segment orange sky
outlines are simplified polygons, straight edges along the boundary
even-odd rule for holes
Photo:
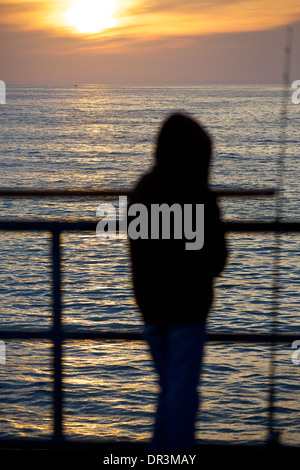
[[[293,0],[113,0],[0,0],[0,38],[1,42],[0,61],[1,78],[9,83],[136,83],[278,83],[281,79],[285,30],[286,24],[294,24],[294,49],[299,38],[300,3]],[[295,64],[294,68],[295,80],[300,78],[299,65]]]

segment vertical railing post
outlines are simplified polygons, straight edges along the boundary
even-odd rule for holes
[[[62,342],[61,319],[61,263],[60,240],[60,229],[53,229],[52,234],[52,268],[53,284],[52,288],[53,308],[53,327],[54,369],[54,397],[53,395],[54,403],[53,402],[54,409],[54,444],[56,448],[60,447],[62,443]]]

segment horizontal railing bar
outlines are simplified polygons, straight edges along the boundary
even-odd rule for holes
[[[255,343],[290,343],[296,340],[300,340],[300,333],[286,333],[282,334],[256,333],[212,333],[208,335],[208,342],[232,342]],[[129,331],[101,331],[97,332],[71,331],[62,331],[60,334],[61,341],[72,340],[111,340],[134,341],[139,341],[143,340],[143,335],[141,332]],[[52,330],[47,330],[43,331],[39,330],[0,330],[0,339],[22,339],[26,340],[43,339],[53,341],[55,334]]]
[[[68,221],[64,220],[38,221],[10,221],[4,220],[0,222],[0,230],[7,231],[54,231],[58,232],[69,231],[95,231],[98,221],[78,220],[72,220]],[[223,222],[224,231],[229,232],[300,232],[300,222],[270,222],[266,221],[258,222],[254,221],[246,222]],[[116,224],[116,232],[118,229],[118,221]]]
[[[100,440],[85,439],[81,441],[77,439],[75,440],[64,438],[62,441],[62,450],[81,450],[87,452],[86,458],[89,462],[89,457],[93,455],[89,452],[95,452],[99,455],[104,452],[109,455],[110,452],[117,456],[121,451],[123,455],[138,455],[141,453],[152,454],[149,450],[147,442],[139,440],[133,441],[122,441]],[[196,444],[195,451],[203,452],[204,451],[218,451],[225,452],[228,457],[227,452],[232,452],[232,456],[236,456],[238,452],[248,453],[259,452],[257,455],[258,457],[262,451],[265,456],[267,451],[274,452],[275,449],[269,447],[264,443],[250,443],[246,444],[240,443],[221,443],[212,441],[210,442],[200,443]],[[53,448],[53,440],[40,438],[16,438],[4,438],[0,439],[0,451],[12,449],[24,450],[25,449],[47,450]],[[300,448],[296,445],[289,445],[280,443],[276,447],[277,451],[281,450],[296,456],[300,454]],[[68,453],[68,459],[72,458],[72,453]]]
[[[65,332],[61,331],[59,336],[60,336],[61,341],[71,339],[78,339],[85,340],[89,339],[96,340],[103,340],[107,339],[120,340],[142,340],[142,335],[138,332],[116,331],[83,332],[85,331],[77,332]],[[53,340],[53,339],[57,333],[56,333],[51,330],[44,330],[46,331],[38,330],[0,330],[0,339],[42,339]]]
[[[58,189],[60,188],[52,189],[25,189],[0,189],[0,197],[40,197],[38,198],[57,197],[78,198],[87,197],[116,197],[124,195],[130,195],[131,190],[127,189]],[[273,196],[277,193],[277,189],[268,188],[264,189],[225,189],[211,190],[218,197],[266,197]]]
[[[300,222],[291,221],[289,222],[261,222],[252,221],[248,222],[224,222],[223,224],[226,232],[300,232]]]
[[[84,450],[88,452],[94,451],[103,452],[110,452],[118,454],[121,450],[123,455],[136,455],[135,452],[139,453],[144,452],[148,454],[152,454],[149,450],[147,442],[139,440],[133,441],[122,441],[100,440],[85,439],[81,441],[64,438],[62,442],[64,450]],[[264,443],[250,443],[246,444],[240,443],[220,443],[212,441],[203,443],[196,444],[195,451],[214,451],[218,450],[222,452],[231,451],[234,457],[239,450],[249,454],[256,451],[265,453],[269,450],[271,452],[275,450]],[[52,439],[24,438],[4,438],[0,439],[0,451],[12,449],[17,449],[21,450],[26,449],[52,449]],[[275,449],[288,452],[299,456],[300,452],[299,446],[295,445],[290,445],[279,443]],[[68,453],[68,457],[72,458],[72,453]],[[89,454],[86,455],[88,460]]]
[[[83,197],[116,197],[130,194],[130,190],[122,189],[115,190],[105,189],[101,190],[95,189],[0,189],[0,197],[37,197],[41,198],[54,197],[80,198]]]

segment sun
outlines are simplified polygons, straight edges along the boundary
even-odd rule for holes
[[[71,0],[71,5],[63,14],[63,19],[66,25],[74,29],[79,33],[88,33],[92,34],[97,33],[105,29],[111,28],[117,25],[117,20],[114,16],[118,8],[119,0]]]

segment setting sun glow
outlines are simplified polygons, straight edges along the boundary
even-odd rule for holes
[[[112,27],[116,26],[117,20],[114,16],[118,7],[118,0],[72,0],[69,8],[63,13],[63,18],[66,25],[75,29],[79,33],[88,33],[93,34]]]

